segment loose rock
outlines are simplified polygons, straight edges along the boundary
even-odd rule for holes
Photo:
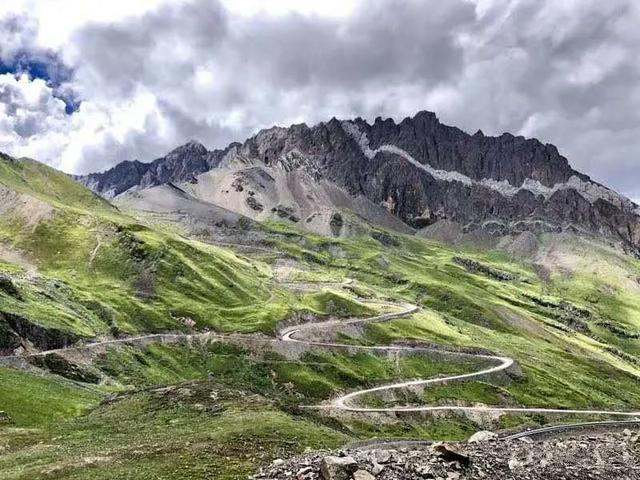
[[[365,470],[357,470],[353,475],[353,480],[375,480],[375,478],[372,474]]]
[[[494,439],[498,437],[497,436],[496,434],[490,431],[479,431],[474,434],[468,439],[468,443],[476,443],[489,441]]]
[[[323,458],[320,465],[320,470],[324,479],[325,480],[349,480],[352,474],[358,470],[358,464],[353,457],[348,456],[344,457],[328,456]]]
[[[254,476],[254,480],[281,480],[289,478],[295,480],[460,480],[496,479],[513,480],[583,480],[587,479],[640,480],[640,458],[638,454],[640,429],[630,427],[628,432],[622,431],[543,440],[532,438],[521,440],[509,440],[497,438],[490,441],[440,444],[421,450],[358,450],[329,453],[308,453],[303,456],[289,460],[278,466],[271,466]],[[379,460],[387,462],[382,465]]]

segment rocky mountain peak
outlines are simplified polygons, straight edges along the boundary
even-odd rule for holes
[[[487,136],[481,130],[471,135],[458,128],[442,124],[434,112],[422,111],[397,123],[393,119],[378,117],[371,124],[361,118],[350,120],[333,119],[311,127],[303,124],[265,129],[240,144],[233,144],[222,150],[209,151],[201,144],[191,141],[149,164],[118,167],[102,174],[95,174],[79,179],[102,195],[118,194],[131,188],[140,188],[167,183],[197,182],[198,175],[219,166],[224,159],[225,165],[256,166],[279,169],[295,177],[281,180],[287,183],[286,188],[297,192],[295,172],[305,172],[311,178],[332,184],[354,198],[363,198],[398,218],[408,226],[419,229],[441,220],[456,223],[465,232],[480,230],[490,235],[502,235],[527,231],[537,232],[570,230],[620,241],[635,248],[640,246],[640,209],[631,201],[574,170],[555,146],[534,139],[505,133],[499,136]],[[313,199],[295,200],[303,203],[305,212],[313,207]],[[287,205],[294,211],[301,206]]]
[[[106,198],[111,198],[139,185],[143,176],[149,169],[151,165],[135,160],[126,160],[113,167],[102,172],[94,173],[82,176],[74,176],[74,179],[83,184],[95,192],[100,194]]]
[[[208,151],[204,145],[194,140],[191,140],[186,143],[174,149],[167,154],[165,158],[170,159],[180,159],[186,156],[206,156],[208,153]]]

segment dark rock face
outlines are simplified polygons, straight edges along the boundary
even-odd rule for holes
[[[635,253],[640,245],[639,207],[571,168],[566,158],[552,145],[506,133],[498,137],[488,137],[480,132],[470,135],[457,128],[443,125],[432,112],[421,112],[396,124],[392,119],[378,119],[371,125],[361,119],[346,122],[333,119],[312,127],[302,124],[286,128],[276,127],[262,131],[242,144],[232,144],[227,149],[210,152],[200,145],[192,142],[149,164],[126,162],[107,172],[83,177],[81,181],[97,192],[107,196],[122,192],[134,185],[142,187],[169,182],[186,182],[204,171],[216,167],[225,156],[234,156],[288,171],[303,169],[314,178],[332,182],[353,195],[360,195],[385,208],[412,227],[421,228],[443,220],[460,224],[465,232],[479,230],[492,235],[570,231],[605,238],[622,244]]]
[[[272,212],[276,214],[280,218],[287,219],[294,223],[299,222],[299,218],[295,216],[292,208],[284,205],[278,205],[272,208]]]
[[[331,231],[334,236],[339,236],[340,233],[344,224],[344,222],[343,218],[341,214],[337,212],[335,212],[332,216],[330,220],[330,225]]]
[[[19,300],[22,300],[22,297],[18,288],[13,281],[9,276],[4,274],[0,274],[0,290],[13,297]]]
[[[2,152],[0,152],[0,160],[8,162],[14,162],[15,160],[14,158]]]
[[[480,273],[499,281],[513,281],[517,279],[515,275],[509,272],[501,271],[471,259],[462,257],[454,257],[453,262],[464,267],[466,269],[471,272]]]
[[[441,124],[434,113],[422,111],[413,118],[406,118],[397,125],[393,120],[377,118],[372,126],[359,119],[355,121],[358,127],[367,134],[372,148],[376,148],[383,144],[392,144],[401,148],[423,163],[427,163],[437,169],[460,172],[476,180],[487,178],[509,181],[513,185],[521,185],[527,179],[536,180],[549,187],[557,183],[564,182],[576,173],[571,168],[566,158],[562,157],[555,146],[549,144],[545,145],[535,139],[527,139],[506,133],[498,137],[488,137],[479,132],[471,136],[457,128]]]
[[[189,181],[197,175],[213,168],[217,167],[227,150],[217,150],[210,152],[201,144],[192,141],[175,149],[164,157],[156,160],[152,163],[149,169],[142,177],[140,183],[140,187],[146,187],[164,184],[169,182],[178,183]]]
[[[29,358],[30,363],[38,367],[47,369],[51,372],[72,380],[80,382],[96,384],[100,382],[100,377],[95,373],[76,364],[71,362],[60,355],[54,353],[41,356],[34,356]]]
[[[84,176],[74,176],[75,179],[95,192],[107,197],[112,197],[124,192],[131,188],[140,184],[142,177],[150,168],[150,164],[143,163],[137,161],[125,161],[104,172],[98,173],[94,173]]]
[[[176,148],[165,156],[148,163],[144,163],[137,161],[125,161],[104,172],[73,177],[78,181],[97,193],[109,198],[124,192],[134,187],[144,188],[169,183],[179,183],[191,181],[199,174],[218,166],[223,157],[234,144],[223,150],[208,151],[203,145],[196,142],[191,141],[186,144]]]
[[[21,316],[14,314],[0,311],[0,354],[9,353],[22,345],[23,341],[27,341],[40,350],[48,350],[66,347],[78,342],[81,339],[77,335],[54,328],[46,328],[36,324]]]

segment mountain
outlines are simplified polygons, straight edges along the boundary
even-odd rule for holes
[[[61,172],[31,159],[17,159],[0,154],[0,353],[21,349],[53,348],[83,338],[93,338],[103,335],[119,336],[151,331],[184,329],[184,318],[212,325],[233,319],[232,309],[242,307],[243,317],[253,308],[264,317],[267,310],[264,301],[268,294],[264,285],[269,279],[257,272],[246,261],[208,245],[195,245],[174,232],[147,227]],[[215,225],[222,222],[228,230],[240,229],[246,237],[251,222],[241,225],[238,214],[210,208],[169,185],[164,185],[156,198],[146,189],[143,196],[172,211],[184,204],[202,210],[200,223]]]
[[[47,204],[47,208],[67,209],[71,208],[84,210],[89,209],[104,212],[116,211],[111,204],[99,196],[73,181],[64,173],[31,159],[17,159],[0,152],[0,189],[3,193],[5,201],[0,209],[1,213],[10,211],[12,203],[16,201],[27,209],[33,203]]]
[[[357,133],[348,123],[331,122],[321,127],[272,129],[217,156],[217,166],[191,177],[189,169],[213,157],[192,143],[169,160],[120,166],[134,178],[144,169],[145,183],[106,200],[64,174],[33,160],[0,156],[0,478],[8,480],[66,478],[98,480],[133,478],[192,479],[245,479],[262,467],[256,478],[320,478],[313,450],[337,450],[346,445],[371,445],[371,439],[464,440],[479,430],[524,431],[548,424],[636,417],[640,398],[640,260],[602,242],[567,233],[523,234],[506,242],[508,252],[444,244],[415,235],[394,209],[388,210],[365,195],[373,177],[357,189],[329,167],[341,167],[358,179],[353,162],[404,165],[403,160],[359,154],[380,146],[349,140]],[[519,440],[521,451],[499,442],[496,463],[472,457],[473,466],[508,471],[503,460],[532,446]],[[589,429],[587,446],[633,444],[633,434],[596,441]],[[472,475],[443,458],[431,473]],[[577,471],[570,449],[558,476]],[[403,474],[388,456],[381,476]],[[626,450],[619,454],[604,462],[618,472]],[[454,232],[454,220],[439,220],[430,226]],[[285,459],[302,453],[309,467]],[[162,183],[174,174],[184,181]],[[254,221],[276,217],[283,222]]]
[[[255,219],[278,218],[300,223],[320,232],[341,233],[334,213],[349,210],[370,221],[403,231],[427,228],[440,221],[455,225],[464,233],[474,232],[494,237],[529,231],[536,233],[569,231],[615,241],[635,251],[640,247],[640,209],[635,203],[575,170],[553,145],[507,133],[497,137],[485,136],[480,130],[472,136],[457,128],[442,124],[432,112],[420,112],[397,123],[393,120],[377,118],[372,125],[361,119],[339,121],[335,119],[310,127],[304,124],[266,129],[241,144],[235,143],[222,150],[207,151],[202,145],[191,142],[150,163],[124,162],[107,171],[77,178],[92,190],[108,198],[130,191],[171,182],[184,188],[197,197]]]
[[[216,150],[209,152],[201,143],[192,141],[176,148],[163,157],[148,163],[143,163],[139,161],[125,161],[104,172],[91,174],[84,176],[73,177],[92,190],[99,193],[106,198],[112,198],[134,187],[139,187],[143,188],[160,185],[171,182],[178,183],[189,181],[199,174],[217,166],[227,150]]]

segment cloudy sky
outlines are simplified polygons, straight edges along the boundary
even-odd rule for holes
[[[262,127],[358,116],[402,118],[424,109],[435,111],[443,122],[456,125],[472,133],[479,128],[489,135],[508,131],[555,143],[576,168],[638,200],[640,194],[640,1],[627,0],[254,0],[16,0],[0,3],[0,150],[18,156],[30,156],[69,172],[82,173],[103,169],[125,159],[150,160],[193,138],[212,148],[243,139]]]

